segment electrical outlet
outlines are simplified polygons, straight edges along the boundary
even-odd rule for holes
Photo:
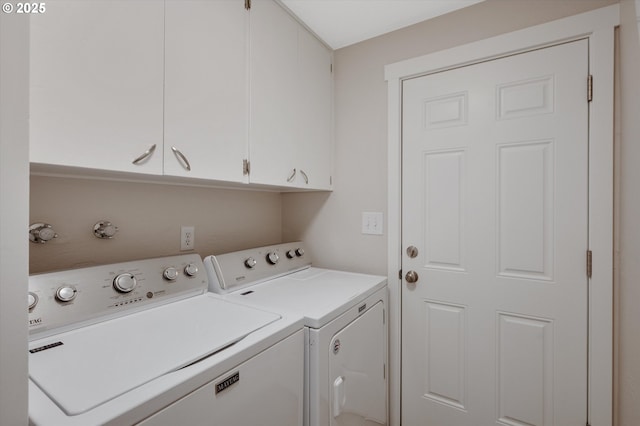
[[[362,234],[383,235],[383,212],[362,212]]]
[[[195,247],[195,231],[194,226],[181,226],[180,250],[182,251],[193,250]]]

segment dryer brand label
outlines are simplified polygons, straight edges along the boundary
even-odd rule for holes
[[[341,343],[339,339],[336,339],[333,343],[333,352],[334,354],[338,354],[340,350]]]
[[[358,312],[359,314],[361,313],[365,310],[367,305],[366,304],[366,303],[362,305],[358,308]]]
[[[239,372],[236,372],[215,385],[215,394],[217,394],[227,389],[236,383],[239,382],[240,378]]]

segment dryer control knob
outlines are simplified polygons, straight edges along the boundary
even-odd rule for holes
[[[190,263],[184,268],[184,272],[187,276],[192,277],[196,276],[196,275],[198,272],[198,268],[194,263]]]
[[[278,254],[274,252],[271,252],[267,254],[266,259],[269,264],[274,265],[279,261],[279,257]]]
[[[254,258],[250,257],[244,261],[244,265],[248,268],[251,269],[255,267],[257,263],[257,262]]]
[[[288,259],[292,259],[296,257],[295,251],[293,250],[289,250],[286,252],[286,256]]]
[[[115,277],[113,284],[114,289],[119,292],[124,293],[128,293],[132,291],[136,287],[137,281],[134,275],[130,273],[122,273]]]
[[[65,302],[69,302],[75,299],[77,291],[73,286],[67,285],[63,285],[57,289],[55,297],[58,301]]]
[[[296,256],[301,257],[304,255],[304,249],[302,248],[298,248],[295,250]]]
[[[178,272],[176,268],[172,267],[169,267],[164,270],[163,275],[164,278],[170,281],[172,281],[176,280],[178,276]]]

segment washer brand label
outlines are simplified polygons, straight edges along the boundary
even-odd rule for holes
[[[41,352],[46,350],[51,349],[55,347],[63,345],[64,344],[60,341],[53,343],[39,347],[32,349],[29,350],[29,352],[33,354],[36,353]]]
[[[359,314],[361,313],[365,310],[367,305],[366,304],[366,303],[362,305],[358,308],[358,312]]]
[[[340,349],[341,343],[339,339],[336,339],[333,343],[333,352],[334,354],[338,354]]]
[[[236,372],[215,385],[215,394],[217,394],[227,389],[236,383],[239,382],[240,378],[239,372]]]
[[[37,317],[39,318],[31,319],[29,321],[29,327],[33,327],[36,326],[41,325],[43,321],[42,318],[43,317]]]

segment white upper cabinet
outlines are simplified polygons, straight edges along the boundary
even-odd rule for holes
[[[50,2],[45,13],[31,17],[30,121],[30,161],[37,165],[71,166],[77,168],[185,178],[280,188],[319,190],[331,189],[332,147],[332,53],[274,0],[253,0],[249,11],[242,0],[176,0],[156,1],[71,0]]]
[[[194,1],[174,0],[166,1],[165,36],[165,73],[164,174],[234,182],[245,182],[249,179],[243,174],[243,160],[247,158],[248,118],[247,56],[248,14],[240,0]]]
[[[298,164],[301,175],[296,176],[297,182],[302,187],[307,186],[316,189],[330,189],[332,185],[333,124],[332,115],[333,108],[332,95],[333,88],[332,69],[332,53],[309,32],[302,30],[298,33],[299,54],[298,59],[298,101],[296,127],[297,133],[296,140]]]
[[[31,16],[30,69],[30,162],[152,174],[162,174],[163,118],[163,34],[164,6],[162,2],[104,1],[55,1],[47,4],[46,13]]]
[[[297,65],[297,43],[298,23],[276,3],[268,0],[253,0],[251,8],[251,41],[250,78],[251,108],[250,139],[251,182],[273,185],[290,185],[287,179],[294,174],[296,133],[295,131],[298,70]]]
[[[332,97],[331,52],[276,3],[268,0],[253,0],[251,8],[251,44],[250,76],[251,110],[250,139],[251,182],[304,189],[331,189],[332,125]]]

